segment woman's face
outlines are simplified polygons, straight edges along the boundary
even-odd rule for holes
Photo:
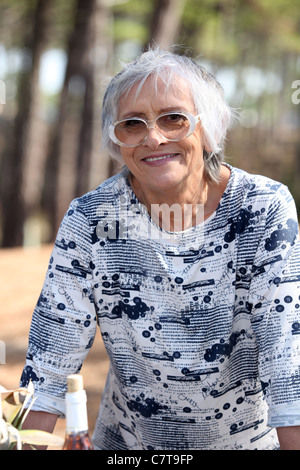
[[[175,190],[184,192],[187,187],[203,177],[204,164],[203,157],[202,126],[198,123],[193,134],[181,141],[175,142],[170,142],[160,135],[155,128],[150,128],[147,139],[141,144],[135,148],[120,147],[121,154],[126,165],[135,178],[135,184],[138,184],[143,191],[153,191],[162,193]],[[119,120],[135,116],[150,121],[154,120],[160,115],[169,111],[186,111],[194,115],[196,114],[188,84],[182,77],[177,77],[175,83],[167,93],[162,81],[158,80],[156,90],[154,78],[150,76],[145,82],[139,94],[135,97],[138,84],[133,87],[128,94],[123,95],[120,101],[117,119]]]

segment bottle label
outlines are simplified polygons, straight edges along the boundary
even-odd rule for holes
[[[85,390],[81,390],[73,393],[66,393],[66,433],[72,433],[79,432],[88,430],[87,410],[86,405],[87,399]]]

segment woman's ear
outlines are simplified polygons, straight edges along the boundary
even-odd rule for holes
[[[210,152],[205,149],[205,146],[203,149],[203,159],[206,160],[209,158],[210,154]]]
[[[205,134],[203,130],[203,151],[209,154],[210,153],[212,152],[212,149],[208,142],[206,136],[205,138]]]

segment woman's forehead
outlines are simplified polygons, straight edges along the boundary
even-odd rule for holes
[[[152,106],[156,108],[159,104],[163,110],[164,109],[176,107],[188,110],[193,111],[194,105],[190,89],[189,82],[182,77],[174,75],[171,81],[167,82],[158,76],[149,76],[144,82],[140,81],[136,83],[126,92],[122,95],[119,102],[118,111],[123,114],[134,108],[142,112],[144,107]]]

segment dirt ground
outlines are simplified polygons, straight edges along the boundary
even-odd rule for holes
[[[39,296],[46,272],[51,252],[53,246],[45,246],[37,248],[15,249],[0,250],[0,340],[5,346],[5,361],[1,355],[0,360],[5,364],[0,363],[0,384],[8,389],[17,388],[22,371],[26,354],[28,335],[33,310]],[[99,331],[98,330],[94,344],[84,364],[81,372],[83,376],[88,399],[88,411],[89,427],[92,434],[105,381],[108,368],[108,361]],[[53,433],[63,437],[65,432],[65,420],[59,419]]]

